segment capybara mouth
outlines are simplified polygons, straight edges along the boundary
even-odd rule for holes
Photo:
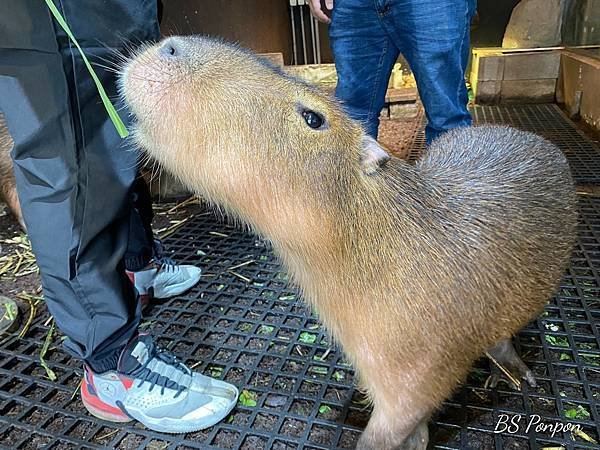
[[[172,87],[177,83],[182,81],[185,76],[185,61],[181,58],[170,57],[161,52],[169,52],[158,45],[152,46],[142,46],[133,54],[123,66],[119,79],[119,86],[121,94],[136,116],[147,115],[146,108],[152,105],[160,109],[173,96]]]

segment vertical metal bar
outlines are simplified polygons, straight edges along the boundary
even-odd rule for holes
[[[297,44],[296,39],[296,28],[295,9],[297,9],[297,0],[289,0],[290,9],[291,25],[292,36],[293,50],[293,65],[297,65],[298,63]]]
[[[316,62],[317,64],[321,64],[321,51],[320,36],[319,31],[320,33],[320,24],[317,19],[313,18],[313,20],[315,23],[315,46],[317,51],[316,54]]]
[[[317,53],[316,46],[315,24],[315,22],[314,18],[310,12],[309,13],[310,23],[311,33],[312,55],[312,62],[314,65],[317,61],[316,60],[316,51]]]
[[[305,26],[304,19],[304,10],[303,6],[305,6],[305,0],[298,0],[298,4],[300,5],[300,13],[301,29],[302,43],[304,60],[303,63],[305,64],[309,63],[307,61],[306,36]]]

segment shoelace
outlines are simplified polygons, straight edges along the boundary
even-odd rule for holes
[[[177,270],[178,266],[176,262],[172,259],[168,257],[164,256],[162,256],[162,257],[154,259],[156,264],[159,266],[159,271],[174,272]]]
[[[183,392],[189,388],[189,386],[184,386],[179,384],[165,376],[151,370],[147,367],[153,359],[157,359],[170,366],[174,366],[177,370],[182,371],[187,375],[192,376],[192,371],[173,354],[165,349],[153,347],[149,350],[149,355],[145,363],[131,373],[130,375],[140,379],[139,388],[146,382],[150,382],[149,392],[151,392],[157,384],[161,387],[161,395],[164,395],[165,388],[178,390],[173,398],[177,398]]]
[[[175,272],[178,266],[176,262],[172,259],[166,256],[164,252],[164,248],[161,241],[155,238],[154,245],[154,260],[157,265],[159,265],[159,270],[170,272]]]

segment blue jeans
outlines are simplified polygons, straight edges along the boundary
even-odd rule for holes
[[[379,114],[384,104],[389,78],[394,64],[401,52],[408,62],[415,77],[427,118],[426,137],[428,145],[435,137],[450,129],[471,124],[472,120],[467,108],[468,98],[464,78],[470,51],[470,23],[476,7],[476,0],[335,0],[329,33],[338,76],[336,95],[343,103],[351,117],[362,123],[367,133],[376,138],[379,124]]]

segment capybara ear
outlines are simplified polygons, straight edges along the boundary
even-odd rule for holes
[[[373,138],[365,135],[362,139],[361,158],[360,160],[364,173],[368,175],[372,174],[385,164],[390,158],[390,156],[386,150]]]

